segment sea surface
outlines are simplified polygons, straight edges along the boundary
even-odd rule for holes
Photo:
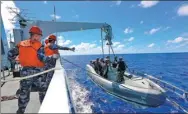
[[[179,113],[184,112],[179,108],[173,102],[167,100],[164,104],[158,107],[152,108],[154,107],[145,107],[132,102],[122,100],[114,96],[107,93],[101,88],[91,81],[86,72],[86,71],[81,68],[86,68],[86,64],[90,63],[90,60],[94,60],[103,56],[101,55],[76,55],[72,56],[62,56],[62,60],[62,63],[67,72],[68,82],[70,89],[71,97],[73,101],[74,106],[77,112],[84,113],[110,113],[108,112],[115,113]],[[157,53],[159,54],[124,54],[116,55],[123,57],[129,67],[129,69],[137,71],[146,73],[163,80],[178,87],[188,91],[188,53],[161,53],[163,54]],[[174,101],[181,105],[184,109],[188,110],[188,101],[182,98],[171,92],[167,92],[167,96]],[[72,63],[65,61],[64,59],[72,62]],[[75,65],[71,64],[74,63]]]

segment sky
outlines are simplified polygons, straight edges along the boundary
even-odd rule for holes
[[[15,7],[19,9],[28,9],[28,17],[36,17],[33,19],[42,20],[51,20],[55,17],[57,21],[79,22],[106,23],[111,25],[114,37],[113,42],[113,46],[115,53],[155,53],[178,52],[188,52],[188,1],[14,1],[5,1],[1,3],[2,8],[1,12],[3,20],[7,34],[11,33],[11,29],[16,28],[18,25],[11,24],[8,20],[14,15],[10,15],[5,7],[8,6]],[[64,46],[77,48],[75,52],[61,51],[61,54],[69,55],[76,54],[101,54],[101,34],[99,29],[94,30],[89,30],[73,32],[62,33],[58,33],[58,44]],[[56,8],[56,16],[53,15],[53,8],[54,4]],[[106,54],[108,51],[108,47],[104,46]]]

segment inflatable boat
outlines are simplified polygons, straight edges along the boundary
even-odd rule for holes
[[[152,81],[146,78],[134,75],[128,72],[125,72],[124,77],[124,81],[120,83],[117,83],[116,80],[117,75],[117,71],[115,68],[111,67],[108,73],[108,79],[104,78],[98,74],[96,72],[92,66],[88,64],[86,66],[88,76],[98,85],[106,91],[124,100],[128,100],[139,104],[151,107],[156,107],[162,105],[166,100],[165,90],[163,89],[158,85]]]

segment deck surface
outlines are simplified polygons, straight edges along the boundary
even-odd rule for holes
[[[39,96],[37,92],[32,92],[30,95],[30,100],[27,106],[25,113],[38,113],[40,107]],[[1,87],[1,96],[7,96],[14,95],[18,89],[19,87],[19,81],[10,81],[12,82],[8,82],[3,85],[3,87]],[[1,113],[16,113],[16,112],[18,108],[18,101],[17,99],[13,99],[15,100],[3,101],[1,103]],[[13,78],[13,76],[11,75],[5,78],[8,79]],[[2,75],[1,73],[1,77],[2,79]],[[7,73],[8,72],[4,73],[7,74]]]

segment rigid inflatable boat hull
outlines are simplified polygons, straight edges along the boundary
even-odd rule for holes
[[[120,98],[131,101],[144,105],[148,106],[155,107],[159,106],[164,103],[166,99],[165,92],[162,88],[150,80],[146,79],[145,80],[152,83],[149,83],[156,87],[155,88],[155,89],[148,88],[150,89],[136,87],[124,84],[121,84],[113,81],[113,82],[102,77],[96,73],[92,66],[88,65],[87,64],[86,68],[88,72],[87,72],[90,78],[98,85],[108,92]],[[142,80],[144,80],[143,78]]]

